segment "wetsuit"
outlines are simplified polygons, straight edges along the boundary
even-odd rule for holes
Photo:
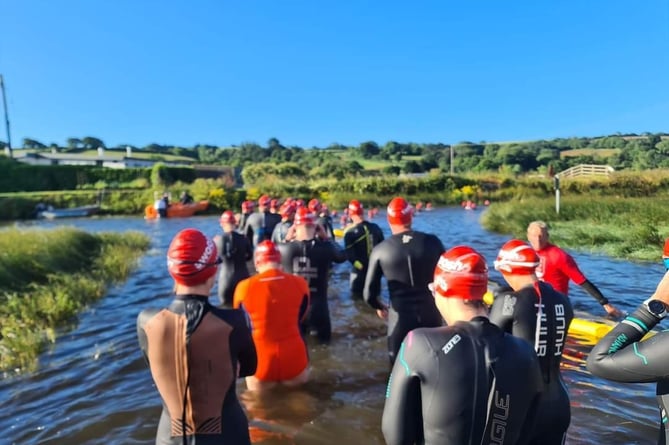
[[[569,326],[573,317],[573,310],[569,299],[546,283],[536,282],[536,286],[527,286],[515,292],[505,292],[495,298],[490,311],[490,320],[505,331],[525,340],[533,346],[539,358],[543,380],[545,387],[537,417],[536,428],[530,444],[543,445],[563,444],[570,421],[570,409],[568,392],[560,372],[560,364]]]
[[[156,445],[181,445],[185,444],[210,445],[225,443],[250,444],[247,419],[235,393],[235,381],[237,377],[252,375],[256,369],[256,352],[244,311],[217,308],[209,304],[205,296],[186,295],[176,297],[168,307],[163,309],[146,309],[138,315],[137,330],[140,347],[149,365],[153,379],[163,402],[163,408],[157,432]]]
[[[304,278],[284,272],[278,269],[269,269],[239,283],[235,292],[234,308],[243,307],[250,316],[253,336],[258,358],[258,364],[255,377],[262,381],[281,381],[291,379],[302,373],[308,364],[307,349],[300,333],[299,323],[305,317],[309,303],[309,288]]]
[[[656,396],[660,411],[660,432],[657,445],[669,445],[669,422],[667,422],[667,413],[669,413],[669,356],[666,351],[669,343],[669,331],[662,331],[643,341],[640,340],[661,320],[652,314],[642,305],[634,312],[628,316],[594,346],[587,359],[587,368],[591,373],[600,377],[619,382],[657,382]]]
[[[293,221],[280,221],[275,227],[272,233],[271,240],[273,242],[276,244],[283,242],[286,242],[286,236],[290,227],[293,225]]]
[[[321,226],[324,232],[329,239],[333,239],[335,238],[333,225],[332,218],[328,215],[323,214],[318,217],[316,221],[316,224]]]
[[[320,342],[325,343],[329,342],[331,337],[331,324],[327,296],[329,275],[333,263],[341,263],[347,260],[345,253],[334,241],[326,241],[315,239],[306,241],[295,241],[279,244],[278,248],[281,253],[283,270],[303,277],[308,282],[311,300],[311,308],[303,328],[305,332],[315,331]]]
[[[351,294],[353,299],[362,299],[366,275],[369,261],[369,257],[374,246],[385,240],[381,229],[377,224],[363,220],[363,221],[346,229],[344,233],[344,246],[349,262],[354,266],[350,273],[350,284]]]
[[[532,430],[536,406],[543,386],[536,355],[526,342],[503,332],[484,317],[476,317],[469,322],[458,322],[449,327],[415,329],[409,333],[403,343],[388,383],[382,423],[383,434],[388,445],[420,444],[431,445],[502,444],[523,444]]]
[[[246,225],[247,221],[251,214],[254,214],[251,212],[246,213],[242,212],[239,217],[239,219],[237,222],[237,231],[245,235],[246,233]]]
[[[281,220],[280,215],[267,211],[252,213],[246,221],[244,230],[242,233],[246,235],[254,248],[262,241],[271,239],[272,234],[275,227]]]
[[[433,297],[427,286],[432,282],[435,268],[440,256],[445,250],[441,241],[434,235],[410,230],[402,233],[395,234],[374,247],[370,256],[363,294],[364,300],[375,309],[383,309],[379,299],[382,275],[386,278],[389,293],[390,305],[388,313],[388,347],[390,362],[393,363],[402,341],[410,330],[421,327],[435,327],[443,325],[443,320],[435,305]]]
[[[220,256],[223,261],[220,265],[218,280],[218,289],[217,293],[221,303],[225,306],[231,306],[233,302],[233,297],[235,288],[238,282],[250,276],[247,263],[252,257],[252,250],[247,238],[236,232],[224,232],[222,235],[213,237]]]
[[[536,252],[540,259],[540,264],[536,270],[536,274],[539,279],[548,283],[556,290],[568,296],[569,286],[569,280],[582,287],[602,305],[610,303],[601,293],[585,276],[581,271],[572,256],[558,246],[548,243],[545,247]]]

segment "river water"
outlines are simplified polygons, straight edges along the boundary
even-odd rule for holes
[[[160,400],[137,345],[135,323],[137,313],[149,306],[163,306],[171,300],[171,281],[166,271],[165,252],[173,235],[185,227],[196,227],[212,237],[219,229],[216,216],[149,221],[139,218],[101,218],[19,223],[20,227],[70,225],[92,232],[137,230],[147,233],[152,238],[152,247],[140,261],[137,269],[125,283],[111,288],[105,298],[81,313],[76,322],[62,331],[56,342],[41,355],[39,369],[31,374],[2,376],[0,387],[0,444],[152,444],[160,411]],[[238,393],[248,413],[254,443],[272,445],[305,444],[384,444],[379,427],[388,370],[384,324],[370,308],[348,299],[348,265],[335,266],[330,286],[330,301],[334,341],[328,346],[311,345],[312,381],[301,389],[276,391],[260,396],[246,391],[243,381],[238,381]],[[654,444],[657,436],[658,417],[653,384],[616,384],[594,377],[585,370],[583,360],[591,346],[572,341],[568,346],[563,373],[571,395],[572,417],[567,444]],[[660,264],[636,264],[601,256],[573,253],[582,270],[621,309],[631,311],[653,290],[663,271]],[[449,208],[423,212],[415,217],[414,228],[437,234],[447,248],[459,244],[468,244],[482,252],[490,265],[507,237],[487,232],[479,225],[480,212]],[[572,284],[571,298],[580,317],[599,318],[605,314],[597,302]],[[389,234],[384,215],[374,220]],[[502,281],[495,271],[491,271],[491,278]]]

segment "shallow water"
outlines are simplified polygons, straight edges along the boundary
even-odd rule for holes
[[[77,323],[62,332],[55,344],[42,354],[39,369],[34,373],[18,376],[6,375],[0,382],[0,428],[4,431],[0,443],[23,444],[152,444],[160,410],[160,400],[137,345],[135,323],[137,314],[146,307],[165,305],[170,301],[171,282],[165,268],[165,253],[172,236],[182,228],[195,227],[212,236],[218,231],[217,217],[194,218],[147,221],[140,218],[97,218],[19,223],[21,227],[71,225],[93,232],[137,230],[145,232],[152,238],[152,247],[140,261],[138,268],[124,284],[111,288],[106,297],[79,315]],[[272,392],[261,396],[245,391],[243,381],[238,383],[238,392],[249,416],[254,443],[278,445],[289,444],[383,444],[380,421],[388,369],[384,326],[372,309],[348,299],[348,265],[335,266],[331,282],[330,297],[334,334],[330,346],[311,345],[312,381],[302,389]],[[594,377],[584,370],[583,358],[591,347],[572,342],[568,349],[570,356],[565,361],[564,376],[570,391],[572,407],[572,421],[567,444],[653,444],[657,437],[658,414],[652,384],[616,384]],[[600,256],[573,254],[583,271],[620,309],[631,311],[652,291],[663,270],[661,264],[636,264]],[[479,223],[480,212],[452,208],[420,213],[415,220],[415,228],[437,234],[445,245],[468,244],[482,252],[491,265],[498,250],[508,237],[486,232]],[[578,315],[593,318],[602,317],[605,313],[593,299],[572,284],[570,295]],[[374,220],[388,233],[386,219],[380,216]],[[491,278],[501,280],[493,270]]]

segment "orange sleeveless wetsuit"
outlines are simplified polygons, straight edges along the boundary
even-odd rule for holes
[[[305,314],[309,301],[309,288],[305,279],[296,275],[288,274],[278,269],[271,269],[239,282],[234,292],[234,308],[242,306],[247,312],[251,320],[253,338],[257,351],[258,363],[255,377],[262,381],[279,381],[291,379],[300,374],[308,366],[308,357],[306,347],[299,330],[299,318]]]

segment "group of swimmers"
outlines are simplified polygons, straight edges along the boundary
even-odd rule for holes
[[[471,246],[457,246],[447,250],[437,236],[412,229],[414,209],[403,197],[395,197],[386,207],[391,236],[385,239],[379,225],[364,219],[363,205],[355,199],[346,207],[351,223],[344,233],[343,248],[334,239],[332,229],[318,199],[301,206],[284,202],[277,213],[271,212],[272,200],[264,195],[258,201],[259,211],[245,215],[243,226],[231,210],[221,214],[222,233],[211,239],[193,228],[178,232],[167,251],[168,270],[174,281],[175,298],[167,308],[144,310],[138,317],[138,338],[164,405],[155,443],[166,444],[250,443],[247,420],[235,393],[235,378],[245,377],[248,390],[263,390],[277,385],[298,386],[309,379],[309,359],[304,337],[314,335],[322,344],[331,341],[331,327],[327,296],[328,278],[333,263],[351,263],[350,297],[366,301],[387,324],[390,373],[381,427],[387,444],[452,444],[475,443],[514,444],[563,444],[570,421],[569,397],[560,373],[560,361],[573,311],[566,293],[570,279],[582,286],[614,317],[621,314],[581,272],[571,256],[548,241],[548,225],[537,220],[528,226],[528,243],[513,239],[502,246],[493,264],[508,284],[499,288],[490,308],[482,300],[489,286],[487,260]],[[656,294],[601,341],[587,360],[592,372],[617,380],[630,381],[642,371],[646,381],[665,377],[669,361],[659,359],[659,348],[636,342],[664,316],[669,298],[669,277],[660,282]],[[642,347],[648,367],[641,371],[628,371]],[[208,299],[218,271],[220,307],[211,305]],[[389,302],[380,298],[383,277],[387,282]],[[254,274],[245,265],[252,258]]]

